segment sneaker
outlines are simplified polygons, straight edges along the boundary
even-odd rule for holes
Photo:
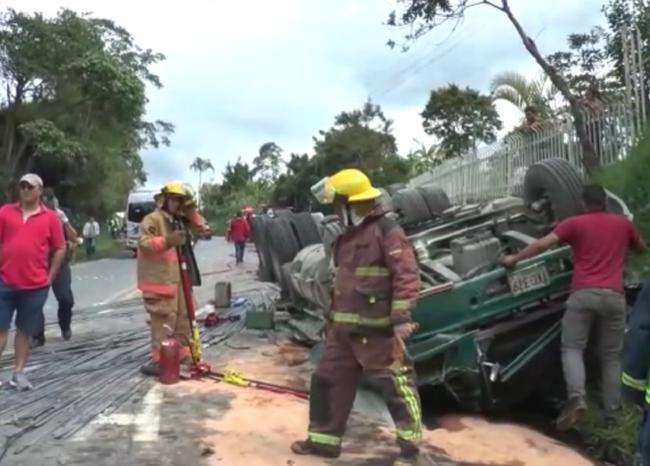
[[[67,329],[61,331],[62,338],[66,341],[68,341],[71,339],[72,335],[71,329]]]
[[[151,361],[150,361],[140,367],[140,372],[145,375],[147,376],[158,377],[160,373],[160,367],[159,363]]]
[[[292,444],[291,447],[292,452],[299,455],[309,455],[327,458],[338,458],[341,453],[341,446],[335,446],[316,444],[308,440],[303,441],[297,441]]]
[[[586,404],[583,398],[575,397],[570,399],[556,420],[556,428],[561,431],[565,431],[571,429],[583,419],[587,410]]]
[[[15,389],[19,391],[24,391],[31,390],[34,388],[22,371],[18,373],[14,373],[11,380],[9,381],[9,385]]]

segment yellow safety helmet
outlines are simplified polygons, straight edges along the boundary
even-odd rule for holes
[[[183,183],[179,181],[173,181],[165,184],[161,190],[161,195],[173,195],[185,197],[188,197],[190,194]]]
[[[345,169],[340,171],[331,177],[327,177],[312,186],[311,190],[314,195],[321,203],[328,204],[333,202],[336,195],[347,197],[347,202],[352,203],[374,200],[380,197],[382,193],[379,189],[373,187],[368,177],[361,171],[357,169]]]

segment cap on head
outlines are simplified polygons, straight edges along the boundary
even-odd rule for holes
[[[26,182],[27,183],[32,186],[37,187],[43,187],[43,182],[41,178],[41,177],[36,174],[30,173],[23,175],[19,182],[20,183]]]

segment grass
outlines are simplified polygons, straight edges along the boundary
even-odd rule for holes
[[[611,422],[605,422],[602,415],[602,410],[597,408],[599,400],[595,397],[591,397],[588,411],[586,417],[578,429],[588,454],[592,457],[619,466],[631,466],[636,464],[635,460],[637,449],[637,445],[642,412],[639,407],[629,404],[624,405]]]
[[[85,245],[82,244],[78,249],[75,258],[75,262],[83,262],[91,260],[96,260],[104,258],[116,257],[125,250],[123,244],[118,240],[113,239],[108,233],[102,233],[98,239],[96,245],[96,252],[92,257],[88,257],[86,253]]]

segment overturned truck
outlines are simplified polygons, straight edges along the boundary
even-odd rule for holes
[[[558,221],[581,211],[582,180],[576,170],[565,160],[550,159],[528,168],[521,190],[522,197],[509,197],[471,205],[452,206],[444,192],[434,186],[411,187],[389,186],[380,201],[389,204],[407,233],[419,263],[422,288],[412,319],[419,324],[419,330],[407,343],[408,352],[414,361],[420,385],[441,386],[464,406],[473,409],[491,410],[519,402],[544,385],[559,365],[559,339],[562,315],[572,273],[572,259],[569,247],[560,247],[523,262],[513,270],[506,270],[497,263],[502,254],[516,252],[550,231]],[[326,319],[334,273],[330,250],[341,229],[336,218],[307,213],[282,215],[275,218],[258,217],[253,220],[253,234],[260,260],[261,279],[276,281],[296,309],[318,310]],[[607,208],[621,214],[629,214],[624,204],[611,194]]]

